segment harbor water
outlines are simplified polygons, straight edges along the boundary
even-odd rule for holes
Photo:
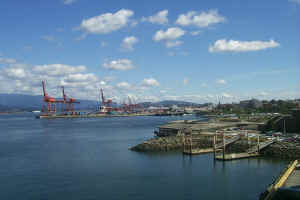
[[[18,200],[22,199],[35,200],[86,200],[102,199],[109,200],[164,200],[168,199],[177,200],[209,199],[214,200],[257,200],[259,196],[276,177],[289,161],[267,158],[256,158],[237,160],[230,162],[214,162],[212,154],[208,154],[190,157],[179,152],[165,153],[141,153],[127,150],[132,146],[152,137],[154,128],[172,120],[189,119],[196,118],[193,116],[169,117],[157,117],[153,116],[137,117],[73,119],[35,119],[32,114],[15,114],[13,115],[0,115],[0,199],[7,200]]]

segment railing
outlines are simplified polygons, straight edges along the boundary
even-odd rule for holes
[[[225,140],[225,145],[231,144],[231,143],[235,142],[240,139],[240,136],[235,136],[237,137],[234,137],[230,139]],[[220,144],[216,144],[215,148],[219,148],[223,147],[223,143],[218,143]]]
[[[273,183],[269,186],[265,192],[261,194],[260,199],[261,200],[271,200],[274,195],[278,189],[278,188],[282,187],[285,182],[290,175],[293,171],[297,165],[298,164],[298,160],[294,160],[296,161],[291,162],[280,174]]]
[[[261,150],[273,143],[276,141],[274,140],[272,140],[267,142],[261,143],[259,145],[259,150]],[[249,153],[253,153],[258,151],[258,150],[257,146],[255,146],[253,147],[248,149],[247,152]]]

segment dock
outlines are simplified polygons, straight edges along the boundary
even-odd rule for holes
[[[261,200],[277,200],[281,199],[298,200],[300,199],[300,171],[299,162],[300,161],[296,160],[292,162],[291,162],[281,173],[276,179],[267,189],[264,193],[261,194],[260,199]]]
[[[222,146],[215,145],[214,158],[216,160],[225,161],[229,161],[233,160],[242,159],[260,156],[260,154],[259,152],[263,149],[267,147],[275,142],[275,140],[272,140],[264,142],[260,142],[259,140],[259,136],[258,134],[257,141],[257,145],[246,150],[248,151],[241,153],[236,153],[226,154],[226,144],[224,136],[223,139],[223,143],[222,147],[224,148],[219,148]],[[221,151],[221,154],[217,154],[217,151]],[[249,140],[248,138],[247,136],[247,140]]]
[[[257,153],[234,153],[230,154],[225,154],[224,156],[222,155],[217,155],[215,158],[215,160],[227,161],[241,159],[249,158],[253,157],[257,157],[261,154]]]
[[[190,155],[196,155],[209,153],[213,153],[214,151],[214,149],[212,148],[200,149],[200,148],[198,149],[190,149],[192,150],[188,149],[184,149],[183,152],[183,154]]]
[[[195,155],[208,153],[212,153],[215,151],[214,147],[210,148],[194,148],[194,143],[202,141],[201,140],[201,138],[194,138],[197,136],[193,136],[192,134],[188,136],[185,135],[184,137],[183,150],[183,154],[191,155]],[[215,148],[220,148],[224,146],[224,145],[226,146],[235,142],[239,140],[240,138],[240,136],[234,136],[236,137],[232,137],[225,141],[225,144],[220,143],[215,145]],[[203,134],[199,136],[205,136],[210,137],[213,135],[209,134],[206,135]]]

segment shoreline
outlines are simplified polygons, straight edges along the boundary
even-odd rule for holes
[[[164,138],[152,138],[145,141],[141,143],[129,148],[130,150],[138,152],[152,153],[167,152],[179,152],[183,153],[183,145],[181,137],[166,137]],[[278,141],[272,144],[267,148],[261,151],[261,156],[266,157],[278,158],[287,159],[300,159],[300,146],[296,146],[291,144],[287,142],[282,142]],[[245,140],[241,140],[229,145],[226,150],[226,153],[242,153],[246,151],[248,147]],[[212,140],[203,140],[203,142],[201,145],[194,147],[199,151],[205,153],[209,153],[213,154],[214,151],[206,152],[207,149],[213,149]]]
[[[213,141],[213,136],[218,134],[218,138],[217,143],[222,143],[220,132],[226,134],[225,138],[230,138],[241,134],[241,139],[233,143],[226,146],[226,154],[235,153],[244,153],[251,147],[255,147],[257,141],[256,137],[259,136],[261,142],[270,140],[270,137],[262,134],[260,130],[262,130],[264,125],[262,123],[242,122],[234,122],[236,123],[228,122],[213,121],[206,122],[194,120],[184,121],[173,121],[158,127],[159,131],[156,131],[156,136],[129,148],[130,150],[140,152],[168,152],[175,151],[184,153],[184,142],[186,137],[193,137],[193,152],[199,152],[194,154],[213,153],[212,149],[214,148]],[[292,141],[276,138],[276,140],[273,144],[271,144],[266,148],[260,151],[260,156],[288,159],[300,159],[300,141]],[[247,139],[246,133],[250,135]],[[189,133],[185,133],[188,129]],[[271,137],[274,141],[275,138]]]

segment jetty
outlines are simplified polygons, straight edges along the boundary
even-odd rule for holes
[[[246,152],[238,153],[232,153],[226,154],[226,143],[224,135],[223,137],[223,141],[222,145],[218,145],[214,143],[214,160],[227,161],[239,159],[255,157],[260,156],[260,151],[267,147],[275,142],[275,140],[274,139],[265,141],[266,142],[260,142],[260,137],[261,136],[257,135],[257,144],[253,147],[247,149]],[[249,138],[247,133],[247,141],[249,145]],[[221,151],[221,155],[220,153],[217,153]],[[216,141],[216,139],[213,140]]]
[[[295,160],[288,165],[275,180],[260,197],[260,200],[276,200],[283,199],[296,200],[300,199],[300,170],[299,161]]]
[[[230,138],[226,140],[224,144],[220,143],[216,144],[215,143],[217,140],[217,136],[218,135],[214,136],[214,146],[215,148],[199,148],[198,146],[200,145],[196,145],[194,144],[203,142],[203,140],[207,140],[207,137],[211,137],[211,134],[207,134],[195,135],[191,134],[189,135],[185,135],[183,139],[183,153],[189,155],[194,155],[206,153],[212,153],[216,150],[214,149],[216,148],[220,148],[224,146],[224,145],[226,146],[240,140],[240,136],[238,136],[230,137]],[[195,148],[194,146],[195,146],[197,147]]]

